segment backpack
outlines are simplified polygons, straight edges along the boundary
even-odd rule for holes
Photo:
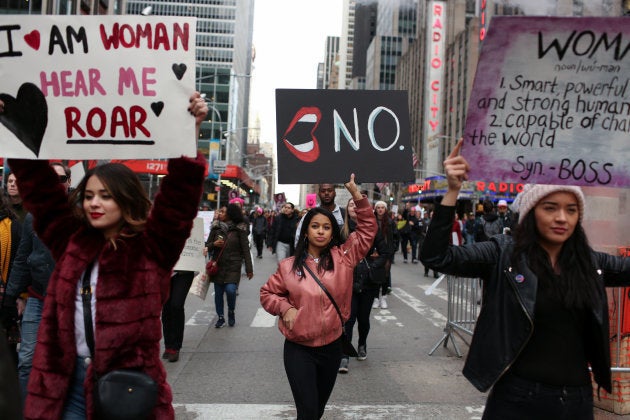
[[[489,240],[489,238],[495,235],[502,233],[503,229],[503,224],[500,218],[498,218],[491,222],[486,221],[482,216],[478,221],[475,231],[475,242],[481,242]]]

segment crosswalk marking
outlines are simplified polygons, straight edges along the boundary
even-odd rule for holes
[[[446,290],[444,289],[436,288],[430,289],[432,285],[429,286],[425,285],[418,285],[418,287],[424,291],[426,293],[427,290],[431,289],[431,293],[431,295],[438,297],[446,301],[448,301],[448,294]]]
[[[484,406],[471,407],[469,406],[425,404],[393,404],[389,405],[383,404],[374,405],[362,404],[328,404],[323,418],[348,419],[360,418],[365,420],[389,418],[404,419],[435,418],[457,418],[471,420],[480,418],[478,413],[483,413]],[[188,419],[212,420],[216,419],[227,420],[268,420],[295,417],[295,406],[291,404],[173,404],[177,418]]]
[[[276,323],[276,317],[270,314],[262,308],[258,308],[258,309],[250,325],[252,327],[258,327],[263,328],[274,327]]]
[[[215,313],[208,310],[210,308],[205,308],[196,311],[186,323],[187,326],[205,326],[210,325],[211,321],[214,317]]]
[[[428,320],[435,326],[443,329],[446,324],[447,318],[439,312],[435,310],[402,289],[397,287],[392,289],[392,294]]]

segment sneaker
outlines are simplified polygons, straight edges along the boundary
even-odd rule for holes
[[[235,325],[235,316],[234,311],[228,311],[228,324],[231,328],[232,327]]]
[[[418,264],[418,260],[414,259],[412,261],[413,264]]]
[[[224,327],[225,323],[225,320],[223,316],[220,316],[215,324],[215,328],[220,328]]]
[[[387,309],[388,307],[387,301],[385,296],[382,296],[380,300],[380,308],[383,309]]]
[[[379,308],[380,303],[379,298],[374,298],[374,300],[372,306],[373,309]]]
[[[357,354],[358,352],[357,360],[362,361],[367,359],[367,353],[366,346],[364,345],[359,345],[358,347]]]
[[[338,371],[338,372],[343,374],[347,374],[349,370],[348,368],[349,362],[349,358],[345,357],[341,359],[340,365]]]
[[[404,258],[403,263],[407,264],[408,262],[407,258]]]
[[[172,352],[168,354],[167,360],[170,362],[177,362],[179,359],[179,350],[173,350]]]

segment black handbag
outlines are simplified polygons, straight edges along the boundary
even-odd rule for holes
[[[341,322],[342,328],[342,332],[341,341],[343,354],[350,357],[357,357],[358,353],[347,336],[345,332],[345,327],[340,310],[334,299],[325,286],[321,282],[319,279],[308,266],[304,264],[305,269],[307,270],[325,293],[333,305],[338,314]]]
[[[148,375],[140,371],[123,369],[121,370],[114,370],[100,377],[94,373],[95,382],[94,393],[94,403],[97,418],[105,420],[131,420],[149,418],[157,402],[158,392],[157,383]],[[84,322],[86,339],[92,358],[94,357],[94,335],[92,322],[91,301],[92,292],[90,282],[90,277],[93,263],[89,263],[82,279],[82,288],[81,292],[83,304]]]

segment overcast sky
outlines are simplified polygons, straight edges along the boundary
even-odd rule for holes
[[[275,128],[275,88],[294,88],[307,89],[316,88],[317,64],[324,60],[326,36],[341,36],[342,0],[255,0],[255,9],[253,41],[256,52],[254,65],[250,103],[250,125],[254,125],[257,114],[261,121],[261,141],[275,143],[276,139]],[[303,204],[298,202],[298,186],[278,185],[275,192],[286,192],[288,200],[302,208]]]

